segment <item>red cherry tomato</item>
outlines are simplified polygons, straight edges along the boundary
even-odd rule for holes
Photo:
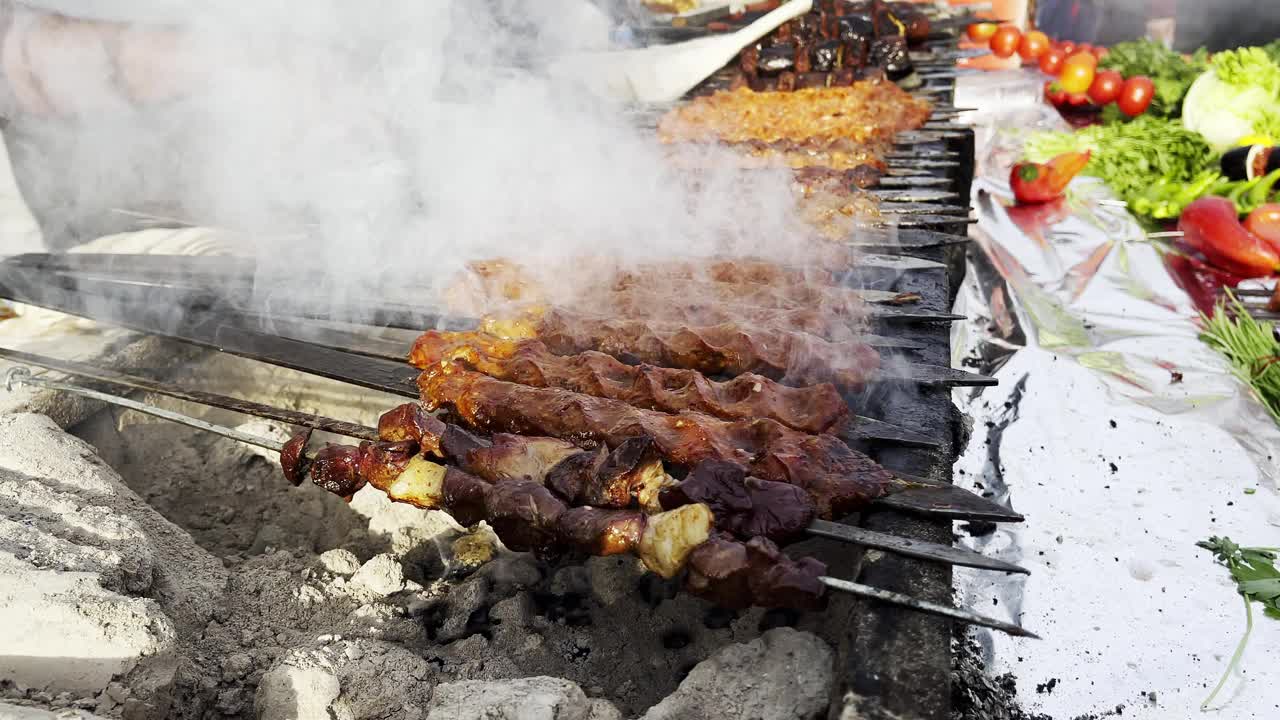
[[[1047,101],[1055,106],[1059,106],[1066,102],[1067,94],[1056,81],[1047,81],[1044,86],[1044,96]]]
[[[1093,83],[1095,73],[1096,59],[1089,53],[1077,53],[1067,58],[1064,64],[1059,79],[1062,86],[1069,94],[1085,93]]]
[[[1274,203],[1269,203],[1260,206],[1250,213],[1244,222],[1245,228],[1280,252],[1280,204]]]
[[[1102,60],[1109,54],[1109,50],[1104,47],[1098,47],[1096,46],[1092,48],[1092,53],[1098,60]]]
[[[1150,105],[1154,95],[1154,86],[1151,80],[1144,76],[1135,76],[1125,81],[1117,102],[1119,108],[1126,116],[1135,117],[1145,112]]]
[[[1048,75],[1056,77],[1060,72],[1066,56],[1060,49],[1052,48],[1039,57],[1039,67],[1042,72]]]
[[[1113,70],[1104,70],[1096,72],[1094,80],[1088,91],[1088,96],[1096,105],[1103,106],[1115,101],[1120,95],[1124,80],[1120,73]]]
[[[1038,31],[1031,31],[1022,36],[1017,51],[1020,57],[1025,61],[1033,61],[1037,60],[1049,50],[1050,41],[1045,33]]]
[[[1021,39],[1021,33],[1016,27],[1010,26],[1001,26],[990,39],[990,49],[997,57],[1004,58],[1010,58],[1015,52]]]
[[[1070,107],[1079,108],[1087,106],[1090,104],[1090,99],[1086,93],[1069,93],[1066,98],[1066,104]]]
[[[967,34],[970,40],[980,43],[984,43],[988,42],[998,29],[998,25],[994,23],[986,22],[970,24],[967,29]]]
[[[1077,51],[1077,44],[1071,41],[1063,41],[1056,46],[1064,53],[1064,57],[1069,57]]]

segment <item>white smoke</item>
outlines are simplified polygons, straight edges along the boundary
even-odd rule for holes
[[[749,182],[716,152],[709,151],[695,192],[669,164],[651,129],[638,128],[621,107],[538,71],[555,55],[606,45],[611,22],[587,0],[392,0],[371,4],[322,0],[193,4],[180,24],[184,33],[173,55],[154,58],[190,89],[179,100],[135,110],[100,102],[73,123],[32,131],[59,142],[60,168],[73,168],[77,175],[64,205],[94,207],[156,204],[198,223],[235,230],[241,252],[256,255],[277,285],[284,274],[308,289],[327,282],[337,301],[407,277],[442,279],[468,259],[498,255],[537,259],[566,283],[574,269],[559,260],[590,251],[642,257],[700,254],[729,250],[778,253],[795,231],[787,174],[753,171]],[[28,196],[46,190],[39,171],[26,183]],[[298,277],[297,267],[318,265],[326,278]],[[68,67],[56,87],[65,96],[77,73]]]

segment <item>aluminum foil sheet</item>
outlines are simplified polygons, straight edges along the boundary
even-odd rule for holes
[[[1029,567],[1030,577],[956,572],[958,599],[984,612],[1007,615],[1044,636],[1037,642],[984,633],[979,638],[993,674],[1014,673],[1025,709],[1058,718],[1122,716],[1165,720],[1203,716],[1199,705],[1217,682],[1244,630],[1245,608],[1227,572],[1194,543],[1223,534],[1244,545],[1280,546],[1280,430],[1223,359],[1196,338],[1198,313],[1164,269],[1158,253],[1125,210],[1098,204],[1112,195],[1094,178],[1077,178],[1063,204],[1030,209],[1014,209],[1007,179],[1029,129],[1067,129],[1058,113],[1039,100],[1044,79],[1039,73],[1014,71],[961,78],[955,105],[979,109],[968,118],[978,129],[977,174],[972,197],[980,221],[970,230],[975,243],[955,310],[974,320],[954,327],[954,363],[998,376],[998,387],[958,390],[954,399],[972,422],[972,439],[956,465],[956,483],[1001,497],[1028,517],[1023,526],[959,528],[971,547]],[[1280,718],[1280,622],[1255,613],[1254,632],[1239,675],[1230,679],[1207,718]]]

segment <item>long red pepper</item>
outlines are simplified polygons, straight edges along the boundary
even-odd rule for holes
[[[1228,199],[1217,197],[1204,197],[1193,202],[1185,208],[1179,220],[1178,228],[1183,234],[1182,243],[1202,254],[1209,263],[1234,275],[1246,278],[1264,277],[1280,272],[1280,253],[1259,237],[1248,231],[1240,221],[1234,203]]]

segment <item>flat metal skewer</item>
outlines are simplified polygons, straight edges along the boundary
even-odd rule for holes
[[[1013,636],[1039,639],[1039,636],[1019,626],[990,618],[968,611],[921,600],[902,594],[823,575],[819,580],[825,585],[833,589],[910,608],[923,613],[954,619],[970,624],[996,629]]]
[[[98,391],[81,386],[58,382],[44,378],[35,377],[27,367],[17,366],[7,370],[4,384],[6,391],[13,392],[20,386],[38,387],[72,393],[111,404],[131,409],[176,423],[225,437],[250,445],[278,452],[284,450],[284,443],[206,422],[202,420],[162,408],[115,395]]]

